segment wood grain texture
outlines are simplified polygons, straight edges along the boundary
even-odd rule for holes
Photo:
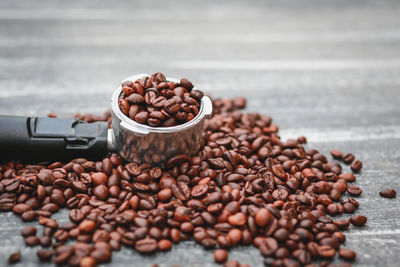
[[[135,73],[162,71],[172,77],[188,77],[214,97],[244,95],[248,97],[248,111],[270,114],[280,127],[283,139],[306,135],[309,141],[307,147],[317,148],[327,155],[332,148],[354,153],[365,165],[356,182],[363,190],[358,213],[367,215],[369,220],[366,226],[361,228],[352,227],[347,233],[346,247],[356,250],[358,254],[353,266],[398,266],[400,251],[400,199],[384,199],[379,196],[381,188],[392,187],[400,193],[400,20],[400,2],[395,0],[373,1],[340,0],[334,1],[303,0],[265,1],[185,1],[181,0],[167,1],[99,1],[1,0],[0,5],[0,114],[29,115],[45,115],[50,112],[66,115],[78,112],[102,113],[108,108],[112,92],[121,80]],[[113,266],[140,265],[145,267],[157,262],[163,267],[178,264],[182,266],[215,266],[211,251],[205,251],[193,242],[185,242],[173,247],[171,252],[144,257],[127,248],[113,255]],[[0,265],[5,265],[9,254],[21,248],[23,260],[18,266],[38,266],[35,249],[24,247],[19,231],[25,226],[19,218],[9,213],[0,213]],[[255,248],[240,247],[230,252],[230,257],[260,267],[263,259]],[[67,211],[62,211],[55,216],[67,222]]]

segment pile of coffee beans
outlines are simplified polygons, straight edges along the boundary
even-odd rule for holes
[[[265,266],[316,266],[311,262],[320,261],[320,266],[336,266],[329,263],[337,253],[344,260],[353,260],[357,254],[351,250],[341,248],[346,239],[343,231],[351,226],[362,226],[367,222],[367,217],[355,215],[349,219],[335,219],[334,217],[343,213],[354,214],[360,205],[355,198],[363,192],[358,186],[352,184],[357,180],[353,173],[344,172],[338,162],[330,160],[316,149],[305,149],[306,137],[283,141],[278,135],[278,127],[268,115],[241,113],[238,109],[246,106],[245,98],[213,100],[214,116],[205,122],[204,145],[196,156],[177,155],[170,158],[166,170],[149,164],[126,163],[113,153],[101,161],[79,158],[69,162],[23,164],[18,162],[7,162],[0,165],[0,211],[12,211],[26,222],[37,220],[44,231],[28,226],[21,233],[27,246],[41,247],[36,254],[41,261],[52,261],[59,265],[94,266],[100,263],[111,262],[113,251],[119,251],[123,245],[146,255],[158,251],[169,251],[173,245],[191,238],[206,249],[215,249],[214,258],[217,263],[225,262],[225,266],[244,266],[229,258],[228,252],[232,247],[252,245],[259,249],[264,258]],[[131,105],[143,108],[141,100],[130,104],[126,98],[143,88],[143,94],[154,95],[158,88],[144,93],[146,88],[157,88],[161,84],[159,89],[174,93],[175,96],[191,97],[188,95],[192,86],[186,81],[168,86],[163,75],[155,74],[138,82],[124,83],[124,99],[130,107],[124,110],[129,116]],[[70,223],[60,224],[51,216],[62,208],[68,208]],[[174,118],[175,124],[185,121],[173,116],[163,121],[159,118],[149,116],[145,122],[154,125],[165,125],[165,121]],[[10,258],[10,262],[16,262],[21,256],[17,253]],[[93,120],[93,115],[78,115],[87,120]],[[359,171],[361,164],[355,164],[353,171]],[[339,158],[351,162],[346,155]],[[109,121],[109,114],[101,118]],[[196,116],[193,109],[187,113]],[[155,110],[140,111],[150,113]],[[340,266],[350,266],[343,262]],[[196,104],[190,100],[194,108]]]
[[[179,83],[171,81],[167,81],[165,76],[159,72],[153,74],[149,77],[145,76],[135,81],[124,81],[122,84],[122,92],[119,98],[119,106],[122,112],[131,119],[139,123],[148,125],[154,127],[168,127],[182,124],[192,120],[199,112],[201,100],[204,95],[202,91],[194,89],[194,85],[188,79],[182,78]]]

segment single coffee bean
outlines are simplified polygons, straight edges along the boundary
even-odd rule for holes
[[[167,201],[172,197],[172,193],[173,194],[171,189],[169,188],[165,188],[161,190],[157,195],[159,200],[163,202]]]
[[[159,241],[158,240],[157,247],[158,249],[162,251],[166,251],[171,249],[172,245],[171,241],[167,239],[163,239]]]
[[[392,189],[386,188],[388,189],[384,189],[380,191],[380,195],[385,198],[395,198],[396,196],[396,191]]]
[[[238,261],[234,260],[230,260],[232,261],[228,261],[222,266],[225,267],[244,267],[246,266],[241,266]]]
[[[195,86],[192,83],[192,82],[185,78],[183,78],[180,80],[180,84],[189,91],[193,89],[192,88]]]
[[[126,100],[129,102],[127,103],[134,104],[140,104],[144,102],[145,101],[143,96],[139,94],[134,93],[130,95],[129,95]]]
[[[340,257],[345,259],[348,260],[354,260],[356,256],[356,254],[353,250],[347,249],[340,249],[338,252],[338,253]]]
[[[344,163],[349,164],[353,162],[355,158],[356,157],[352,154],[350,153],[346,153],[348,154],[343,155],[343,159],[342,159]]]
[[[358,186],[352,185],[353,186],[348,186],[347,189],[347,191],[350,195],[355,196],[359,196],[362,192],[362,191]]]
[[[105,200],[107,199],[109,195],[109,191],[107,187],[104,185],[103,184],[96,186],[94,189],[94,194],[97,198],[101,200]]]
[[[318,253],[321,258],[330,258],[334,257],[336,253],[335,249],[328,245],[322,245],[324,246],[319,246],[317,249]]]
[[[18,204],[13,207],[13,212],[17,214],[23,214],[24,212],[31,211],[32,209],[29,205],[22,203]]]
[[[202,91],[198,90],[192,90],[190,94],[190,96],[198,101],[200,101],[204,95],[204,93]]]
[[[50,250],[47,249],[43,250],[39,250],[37,251],[37,255],[40,261],[45,262],[46,262],[50,261],[53,256],[54,253],[53,250]]]
[[[95,262],[98,263],[103,263],[111,261],[112,256],[111,251],[111,247],[106,248],[108,249],[102,248],[96,248],[91,252],[90,256],[95,259]]]
[[[360,215],[353,215],[350,219],[351,224],[355,225],[356,226],[361,226],[365,225],[367,221],[367,217]]]
[[[39,238],[36,236],[29,236],[25,238],[25,244],[28,246],[35,246],[39,244],[40,242]]]
[[[141,253],[150,253],[154,252],[157,248],[157,243],[155,239],[147,238],[145,239],[143,239],[136,242],[135,246],[135,250],[136,250]]]
[[[90,220],[86,220],[82,221],[79,225],[79,228],[80,232],[85,233],[90,233],[94,231],[96,226],[95,222]]]
[[[43,247],[50,247],[52,243],[52,238],[48,236],[42,236],[40,239],[40,245]]]
[[[135,121],[137,121],[139,123],[144,124],[147,120],[149,116],[149,113],[145,111],[144,111],[137,113],[135,116]]]
[[[13,253],[9,256],[8,260],[9,264],[14,264],[20,262],[21,258],[21,254],[20,251],[18,251]]]
[[[225,263],[228,258],[228,252],[226,250],[222,249],[218,249],[216,250],[215,250],[214,254],[214,258],[215,262],[220,263]]]
[[[246,224],[246,215],[242,213],[238,212],[240,213],[237,213],[228,217],[228,221],[231,225],[238,226],[242,226]]]
[[[37,229],[33,226],[27,226],[21,231],[21,235],[24,237],[32,236],[36,235],[37,231]]]
[[[330,152],[333,158],[338,159],[339,159],[339,160],[343,158],[343,152],[342,152],[338,150],[331,150]]]
[[[34,220],[35,220],[36,216],[36,212],[31,210],[32,211],[27,211],[21,214],[21,219],[25,222],[30,222]]]
[[[271,221],[273,217],[272,216],[270,212],[266,209],[262,208],[257,213],[255,217],[255,221],[258,226],[261,227],[266,227]]]
[[[81,259],[79,265],[80,263],[80,267],[93,267],[97,266],[97,264],[95,258],[88,256],[86,256]]]
[[[278,248],[278,243],[274,238],[268,237],[263,240],[264,241],[260,244],[259,249],[260,251],[263,256],[271,256]]]
[[[246,98],[242,97],[237,97],[233,99],[233,104],[234,104],[236,108],[240,109],[244,109],[246,106],[247,102]],[[300,143],[306,143],[306,139],[304,142],[305,137],[299,137],[302,138],[303,142]]]
[[[361,170],[362,166],[363,166],[361,161],[357,160],[354,160],[351,164],[351,166],[350,166],[353,171],[355,172],[359,172]]]
[[[91,176],[93,184],[96,185],[106,184],[108,179],[106,174],[102,172],[95,172],[97,173],[93,173]]]

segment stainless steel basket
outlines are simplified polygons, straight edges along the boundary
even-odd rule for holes
[[[118,100],[122,90],[121,84],[114,93],[112,97],[111,105],[112,111],[112,126],[114,137],[115,148],[123,158],[131,162],[142,163],[148,163],[158,165],[164,167],[167,161],[171,156],[179,154],[193,155],[197,153],[201,146],[204,123],[205,119],[210,117],[212,113],[212,103],[208,96],[204,96],[201,101],[199,112],[195,118],[188,122],[180,125],[169,127],[152,127],[135,122],[121,112],[118,104]],[[134,81],[144,76],[150,76],[146,74],[138,74],[123,80],[126,81]],[[178,80],[166,77],[168,81],[180,82]]]

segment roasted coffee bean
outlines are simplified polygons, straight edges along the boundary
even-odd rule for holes
[[[232,261],[228,261],[222,266],[225,267],[243,267],[245,266],[240,266],[239,262],[235,260],[230,260]]]
[[[105,185],[102,184],[97,186],[94,189],[94,194],[98,199],[102,200],[106,200],[109,194],[109,190],[108,189]]]
[[[125,99],[129,102],[127,103],[134,104],[140,104],[144,102],[145,101],[143,96],[139,94],[135,93],[134,93],[130,95]]]
[[[259,227],[266,227],[271,221],[273,217],[272,216],[270,212],[266,209],[262,208],[257,213],[255,217],[255,221]]]
[[[182,182],[178,182],[177,184],[174,184],[171,186],[172,192],[176,198],[182,201],[185,201],[189,199],[191,193],[190,189],[186,183]]]
[[[40,261],[45,262],[46,262],[50,261],[53,256],[54,253],[53,250],[50,250],[47,249],[43,250],[39,250],[37,251],[37,255]]]
[[[137,122],[142,124],[146,123],[147,120],[149,116],[149,113],[145,111],[142,111],[138,113],[135,116],[135,121],[137,121]]]
[[[80,261],[80,263],[79,263],[81,267],[93,267],[97,266],[97,265],[96,261],[94,257],[87,256],[83,257]]]
[[[350,195],[355,196],[359,196],[362,192],[362,191],[358,186],[352,185],[347,187],[347,191]]]
[[[27,226],[21,231],[21,235],[24,237],[32,236],[36,235],[37,231],[37,229],[33,226]]]
[[[338,252],[338,253],[340,257],[345,259],[348,260],[354,260],[356,256],[356,254],[353,250],[347,249],[340,249]]]
[[[362,166],[362,162],[358,160],[354,160],[351,164],[351,169],[355,172],[359,172],[361,170]]]
[[[271,256],[276,251],[278,247],[278,243],[274,238],[268,237],[262,241],[262,242],[259,247],[259,249],[262,255],[267,256]]]
[[[150,253],[154,252],[157,248],[157,243],[155,239],[147,238],[145,239],[143,239],[136,242],[135,247],[136,250],[141,253]]]
[[[40,245],[43,247],[50,247],[52,243],[52,241],[51,237],[47,236],[42,236],[40,239]]]
[[[21,203],[22,204],[18,204],[13,207],[13,212],[17,214],[23,214],[24,212],[31,211],[32,209],[29,205]]]
[[[353,154],[349,153],[346,154],[342,156],[344,157],[342,159],[344,163],[349,164],[353,162],[355,158],[355,156]]]
[[[190,94],[190,96],[198,101],[200,101],[204,95],[202,91],[198,90],[192,90]]]
[[[367,217],[360,215],[353,215],[350,219],[351,224],[355,225],[356,226],[361,226],[365,225],[367,221]]]
[[[94,222],[90,220],[86,220],[82,221],[79,225],[79,228],[80,232],[85,233],[90,233],[94,231],[96,226],[95,222]]]
[[[20,262],[21,258],[21,254],[20,251],[18,251],[16,252],[11,254],[8,259],[8,263],[10,264],[14,264]]]
[[[92,181],[94,185],[97,185],[106,184],[108,179],[106,174],[102,172],[95,172],[97,173],[93,173],[91,176]]]
[[[396,191],[392,189],[386,188],[388,189],[384,189],[380,191],[380,195],[385,198],[395,198],[396,196]]]
[[[342,152],[338,150],[331,150],[330,152],[333,158],[338,159],[339,159],[339,160],[343,158],[343,152]]]
[[[228,217],[228,221],[231,225],[238,226],[242,226],[246,224],[246,215],[242,213],[239,212],[235,214]]]
[[[171,241],[167,239],[161,239],[163,240],[159,240],[157,244],[157,248],[162,251],[166,251],[171,249],[172,245]]]
[[[39,244],[40,242],[39,238],[36,236],[29,236],[25,238],[25,244],[28,246],[35,246]]]
[[[192,188],[191,195],[196,198],[204,196],[207,193],[208,189],[208,185],[204,184],[201,184],[197,185]]]
[[[112,256],[111,252],[111,248],[109,246],[107,249],[103,248],[96,248],[91,252],[90,256],[95,259],[96,263],[103,263],[111,261]]]
[[[334,257],[336,253],[335,249],[328,245],[322,245],[324,246],[319,246],[317,249],[318,253],[321,258],[330,258]]]
[[[228,252],[226,250],[222,249],[218,249],[216,250],[215,250],[214,254],[214,258],[215,262],[220,263],[225,263],[228,258]]]
[[[34,211],[27,211],[21,214],[21,219],[25,222],[30,222],[34,220],[35,220],[36,216],[36,212]]]
[[[181,85],[189,91],[193,89],[194,86],[193,86],[192,82],[185,78],[182,78],[180,81],[180,85]]]
[[[173,194],[171,189],[169,188],[165,188],[161,190],[157,195],[159,200],[163,202],[167,201],[171,198]]]

